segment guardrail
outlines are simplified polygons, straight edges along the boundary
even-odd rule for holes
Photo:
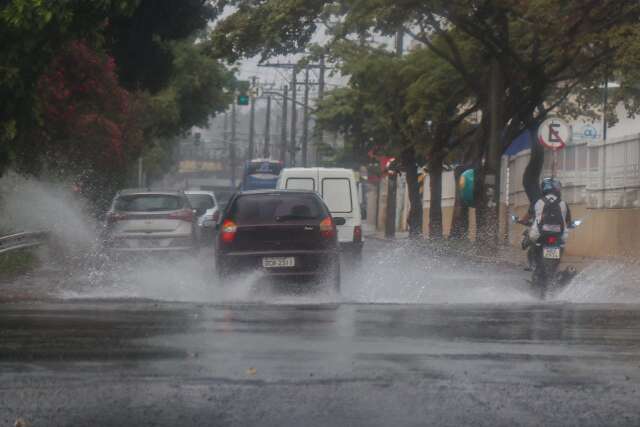
[[[10,251],[15,250],[38,246],[47,242],[48,238],[48,232],[37,231],[39,232],[26,232],[16,233],[11,235],[0,237],[0,254]]]

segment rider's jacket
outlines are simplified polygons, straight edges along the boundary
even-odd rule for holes
[[[559,198],[553,194],[548,194],[535,202],[534,209],[535,214],[533,223],[529,230],[529,237],[534,243],[538,240],[542,232],[547,231],[552,232],[556,230],[540,230],[545,227],[543,223],[541,227],[542,222],[543,212],[546,203],[550,203],[555,201]],[[562,238],[564,242],[567,242],[569,225],[571,221],[571,216],[569,206],[564,200],[559,200],[560,208],[564,225],[562,228]]]

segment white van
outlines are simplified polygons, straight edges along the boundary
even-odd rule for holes
[[[362,253],[363,241],[359,193],[354,171],[349,169],[339,168],[286,168],[281,171],[276,188],[281,189],[300,189],[316,191],[324,200],[334,218],[342,217],[346,220],[344,225],[337,226],[339,242],[342,250],[351,252],[358,257]]]

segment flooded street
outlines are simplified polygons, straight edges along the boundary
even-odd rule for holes
[[[522,267],[484,263],[411,248],[404,244],[369,240],[362,267],[345,265],[341,296],[323,289],[281,289],[246,275],[224,284],[217,283],[205,249],[197,260],[148,259],[102,270],[82,266],[66,270],[47,263],[31,275],[6,283],[0,318],[0,370],[3,380],[0,395],[0,425],[10,425],[19,416],[36,426],[99,425],[120,426],[219,425],[320,426],[346,422],[350,425],[637,425],[640,421],[640,306],[632,266],[594,265],[579,275],[570,286],[543,303],[532,296]]]

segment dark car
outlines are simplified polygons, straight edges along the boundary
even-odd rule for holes
[[[319,195],[311,191],[273,190],[240,192],[233,196],[219,223],[216,245],[216,266],[219,276],[223,278],[231,274],[245,271],[258,270],[272,277],[290,277],[314,279],[329,282],[337,291],[340,286],[340,269],[336,225],[341,223],[342,218],[332,218],[327,207]]]

